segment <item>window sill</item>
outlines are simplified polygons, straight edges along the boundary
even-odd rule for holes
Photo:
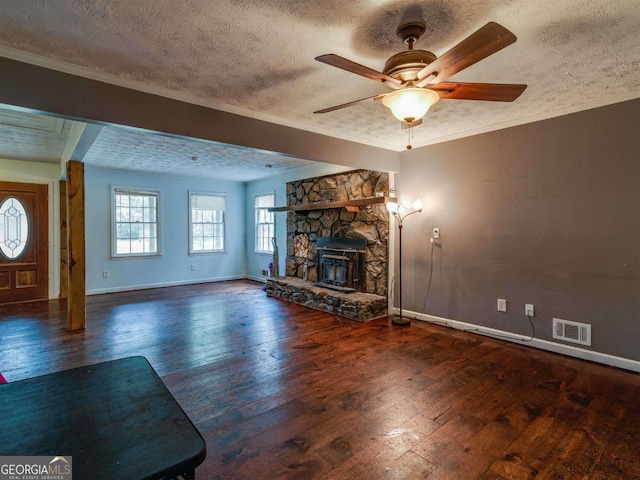
[[[221,250],[217,251],[213,251],[193,252],[189,252],[188,255],[191,256],[200,256],[215,255],[228,254],[228,250]]]
[[[146,259],[161,258],[163,254],[159,253],[157,254],[142,254],[120,255],[111,255],[110,259],[113,260],[123,260],[142,259]]]

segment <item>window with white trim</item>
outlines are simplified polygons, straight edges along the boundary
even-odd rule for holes
[[[152,256],[161,254],[159,236],[159,191],[112,187],[112,257]]]
[[[224,252],[226,247],[225,242],[225,225],[226,197],[222,195],[189,192],[189,253],[194,254],[205,253]]]
[[[255,195],[255,226],[256,236],[255,251],[259,253],[273,253],[273,247],[271,239],[275,236],[275,224],[274,213],[267,210],[275,205],[275,193]]]

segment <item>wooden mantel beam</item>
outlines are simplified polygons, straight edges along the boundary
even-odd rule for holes
[[[293,211],[295,212],[328,209],[346,208],[349,212],[362,206],[377,205],[384,205],[391,202],[396,203],[397,199],[393,197],[371,197],[367,198],[339,201],[310,203],[280,207],[274,207],[267,209],[271,212]]]

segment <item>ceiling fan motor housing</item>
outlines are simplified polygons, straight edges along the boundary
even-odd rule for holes
[[[412,48],[414,43],[423,35],[426,30],[426,25],[422,22],[408,22],[410,23],[405,23],[399,26],[396,31],[396,35],[400,38]]]
[[[407,50],[394,55],[386,61],[383,73],[389,76],[405,81],[413,81],[417,79],[417,73],[437,58],[433,53],[423,50]]]

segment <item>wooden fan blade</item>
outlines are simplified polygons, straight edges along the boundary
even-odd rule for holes
[[[523,84],[501,84],[479,83],[441,82],[431,88],[442,98],[451,99],[511,102],[518,98],[528,86]]]
[[[365,77],[380,82],[389,82],[398,85],[402,85],[402,81],[347,59],[334,54],[327,54],[316,57],[315,60]]]
[[[333,111],[351,106],[356,104],[362,102],[372,99],[374,100],[378,100],[385,97],[388,94],[380,94],[350,102],[343,104],[327,108],[313,112],[315,114],[327,113]]]
[[[427,85],[435,85],[445,80],[449,77],[508,46],[517,40],[516,36],[504,27],[494,22],[490,22],[484,26],[418,72],[417,77],[419,81],[416,86],[423,87]],[[436,75],[434,79],[430,77]]]

